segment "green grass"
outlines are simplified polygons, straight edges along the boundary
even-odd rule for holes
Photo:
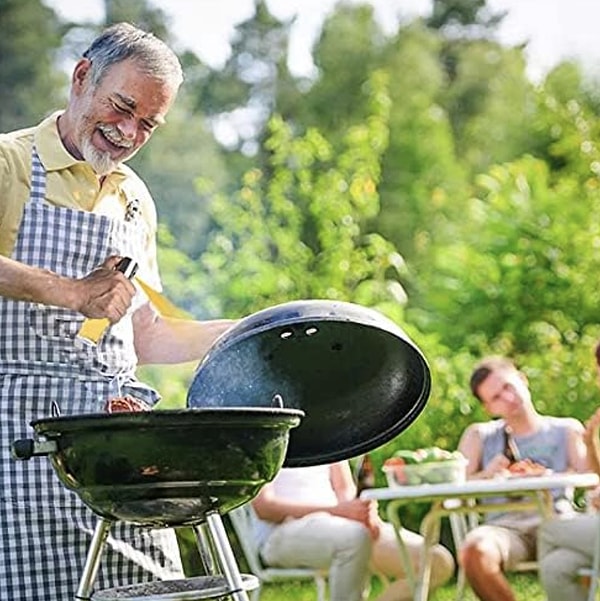
[[[315,588],[312,584],[297,582],[278,584],[264,584],[261,594],[260,601],[316,601],[316,593]],[[542,590],[536,573],[521,573],[519,574],[510,574],[509,578],[517,598],[529,601],[545,601],[545,596]],[[455,601],[456,587],[455,580],[434,592],[430,597],[430,601]],[[379,591],[379,582],[374,579],[369,600],[375,599]],[[471,590],[466,590],[463,601],[477,601]]]

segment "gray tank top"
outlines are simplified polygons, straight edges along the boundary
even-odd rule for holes
[[[542,465],[555,472],[564,472],[569,469],[568,448],[568,434],[573,425],[573,418],[543,416],[540,428],[534,434],[526,436],[513,436],[522,458],[528,458]],[[479,429],[483,447],[482,458],[482,468],[486,467],[494,456],[503,453],[505,442],[504,431],[505,423],[503,419],[497,419],[489,422],[481,423]],[[563,513],[572,509],[573,490],[555,489],[552,493],[555,506],[557,512]],[[500,517],[500,513],[489,513],[486,521],[495,520]],[[504,502],[504,498],[489,499],[489,502]]]
[[[523,458],[529,458],[556,472],[565,472],[568,467],[568,431],[572,422],[570,418],[564,418],[543,416],[540,430],[531,435],[525,436],[513,436],[517,446]],[[504,445],[504,431],[505,423],[503,419],[498,419],[486,423],[482,423],[479,430],[483,444],[482,467],[486,467],[495,455],[503,453]]]

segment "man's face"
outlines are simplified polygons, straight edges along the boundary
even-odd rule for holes
[[[504,417],[521,411],[525,403],[529,403],[531,399],[529,390],[525,379],[521,373],[516,370],[506,369],[499,369],[490,373],[486,379],[480,384],[477,390],[479,396],[486,410],[490,415]]]
[[[114,65],[106,72],[98,85],[94,86],[90,81],[89,62],[87,72],[83,74],[81,87],[74,92],[73,108],[74,126],[70,136],[71,142],[79,152],[82,158],[91,164],[98,175],[104,175],[115,169],[121,163],[133,156],[148,140],[158,125],[164,123],[166,114],[175,97],[176,91],[165,84],[139,71],[134,61],[128,60]],[[82,68],[85,70],[85,60]]]

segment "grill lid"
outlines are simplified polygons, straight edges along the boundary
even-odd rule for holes
[[[418,416],[424,408],[430,393],[430,372],[423,354],[398,325],[377,311],[352,303],[323,300],[300,300],[273,306],[244,318],[216,342],[198,368],[188,392],[187,403],[189,407],[232,406],[276,406],[303,410],[305,414],[301,424],[292,431],[284,465],[289,467],[322,464],[347,459],[381,446],[405,430]]]

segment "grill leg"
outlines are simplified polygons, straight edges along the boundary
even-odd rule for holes
[[[218,570],[214,560],[213,548],[210,541],[210,532],[207,532],[207,523],[203,523],[193,527],[195,535],[198,550],[203,567],[207,575],[218,575]]]
[[[226,581],[231,591],[231,599],[234,601],[249,601],[249,598],[243,586],[242,579],[235,557],[232,550],[220,515],[216,510],[206,513],[206,523],[214,545],[214,549],[221,567]]]
[[[75,601],[90,601],[90,597],[99,566],[101,557],[101,552],[109,533],[112,522],[104,518],[99,518],[96,525],[88,551],[84,567],[75,597]]]

